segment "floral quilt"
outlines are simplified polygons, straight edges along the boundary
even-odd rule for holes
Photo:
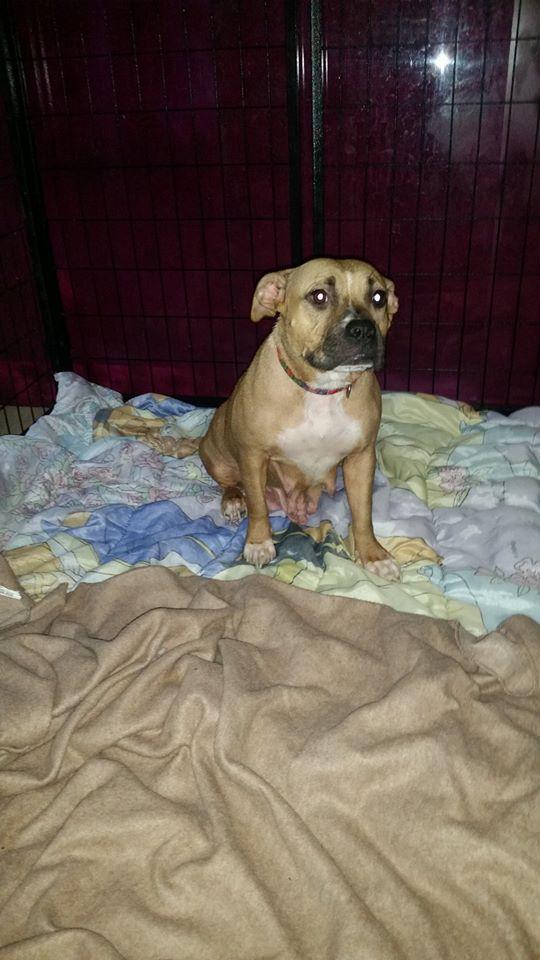
[[[495,413],[478,413],[466,405],[427,395],[386,392],[378,441],[378,466],[374,494],[374,524],[376,535],[402,566],[400,583],[387,583],[353,563],[349,547],[349,509],[341,481],[334,497],[324,496],[308,527],[298,527],[277,511],[271,517],[277,560],[258,572],[307,589],[383,603],[400,610],[457,620],[477,636],[495,628],[509,615],[523,612],[540,622],[540,408],[530,408],[505,417]],[[0,436],[0,546],[23,590],[37,599],[64,583],[71,590],[77,583],[101,580],[139,565],[160,564],[174,569],[180,576],[194,574],[210,578],[237,579],[256,572],[241,559],[246,524],[229,525],[219,511],[219,490],[202,466],[192,439],[204,434],[214,412],[152,393],[125,402],[117,392],[91,384],[72,373],[57,374],[58,394],[53,411],[33,425],[24,437]]]

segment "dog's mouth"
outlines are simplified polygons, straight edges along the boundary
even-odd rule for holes
[[[333,327],[319,347],[305,356],[306,361],[316,369],[323,371],[337,371],[347,373],[381,369],[384,363],[384,339],[377,326],[369,317],[363,317],[356,314],[347,313],[338,324]]]
[[[347,373],[354,372],[363,372],[370,369],[373,369],[374,365],[373,363],[363,363],[359,364],[342,364],[333,369],[337,372]]]

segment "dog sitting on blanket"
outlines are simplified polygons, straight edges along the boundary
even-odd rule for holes
[[[222,511],[229,520],[236,523],[247,513],[248,529],[243,558],[257,566],[268,564],[276,555],[268,517],[269,509],[282,508],[289,518],[302,525],[315,511],[322,491],[334,494],[337,467],[342,462],[345,486],[350,507],[356,561],[386,580],[399,579],[399,567],[374,537],[372,525],[372,490],[375,465],[375,443],[381,415],[380,391],[374,371],[382,367],[386,335],[398,308],[393,282],[363,261],[320,258],[263,276],[256,287],[250,317],[255,323],[267,316],[275,316],[275,326],[236,385],[230,398],[218,409],[198,449],[206,470],[222,488]]]

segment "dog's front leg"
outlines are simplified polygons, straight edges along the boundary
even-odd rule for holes
[[[268,563],[277,555],[272,539],[265,496],[267,478],[267,458],[262,452],[243,449],[239,455],[239,464],[241,477],[245,495],[248,518],[248,531],[243,553],[247,562],[259,567]]]
[[[355,554],[357,560],[370,571],[385,579],[396,580],[400,579],[399,567],[384,548],[379,544],[374,535],[372,524],[372,492],[376,461],[374,446],[371,444],[362,449],[354,451],[344,460],[343,467],[345,485],[351,512]]]

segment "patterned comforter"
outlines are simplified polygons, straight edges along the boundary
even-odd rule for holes
[[[525,613],[540,622],[540,493],[539,470],[540,408],[530,408],[507,417],[493,413],[478,413],[469,407],[429,395],[387,393],[383,395],[383,417],[378,440],[378,467],[374,495],[374,523],[376,535],[402,566],[401,583],[387,583],[357,566],[350,557],[348,538],[350,515],[341,481],[334,498],[324,495],[308,527],[300,528],[276,511],[271,518],[278,558],[260,573],[315,591],[388,604],[395,609],[460,621],[470,632],[481,636],[512,614]],[[65,582],[70,590],[78,583],[102,580],[136,566],[160,564],[179,573],[226,580],[237,579],[256,572],[241,559],[246,523],[231,527],[220,514],[218,488],[205,471],[189,439],[203,434],[214,412],[150,393],[125,403],[117,392],[88,383],[73,373],[57,374],[58,396],[53,412],[33,425],[24,437],[0,437],[0,547],[24,590],[36,599]]]

